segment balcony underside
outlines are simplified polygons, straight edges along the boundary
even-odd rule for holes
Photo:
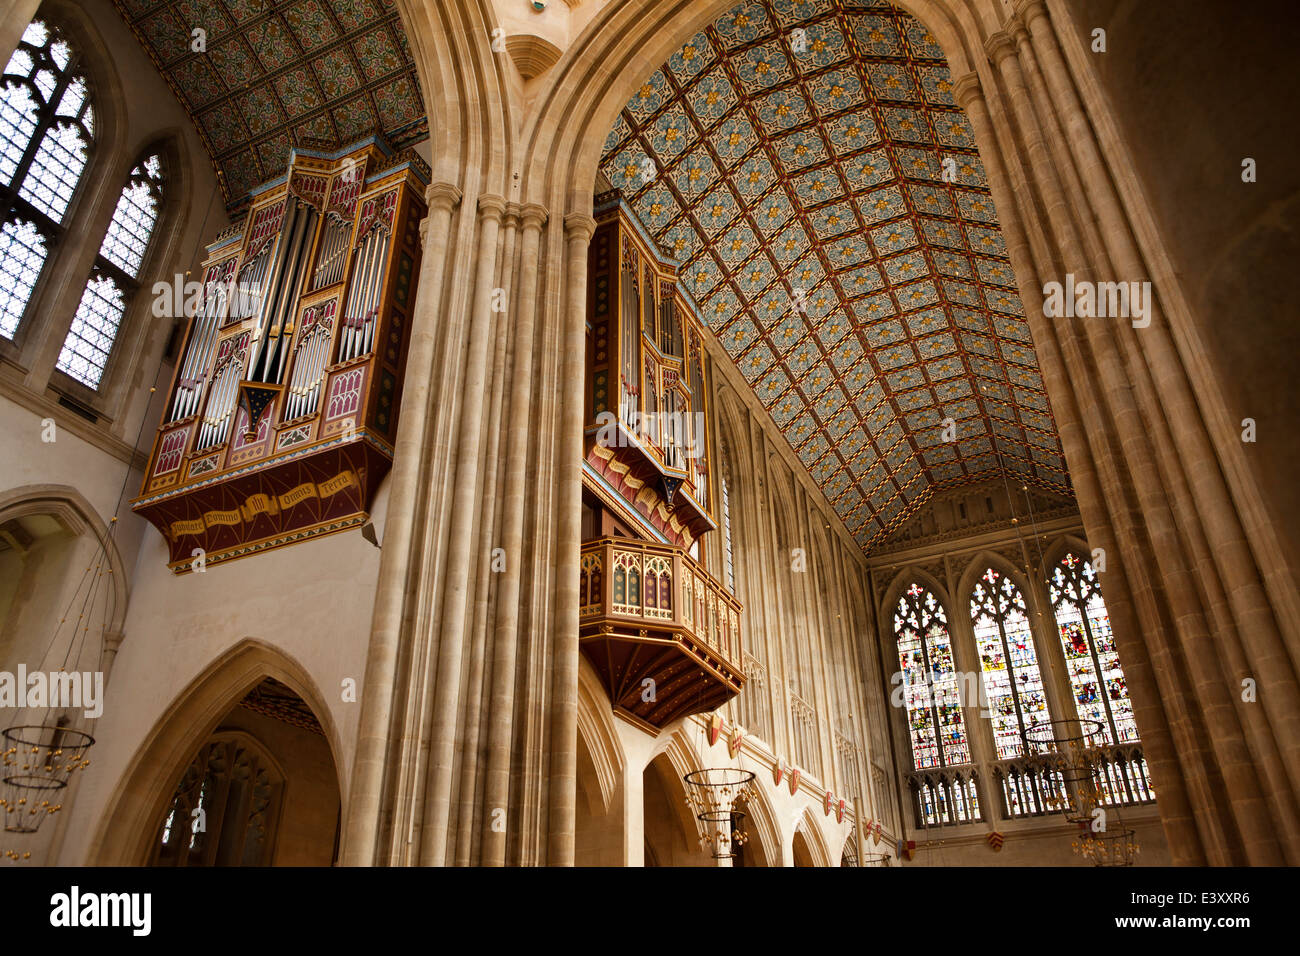
[[[616,710],[657,731],[678,718],[715,710],[740,692],[744,682],[743,675],[687,633],[675,629],[651,630],[610,620],[585,623],[580,632],[580,649],[600,676]]]
[[[178,574],[194,569],[200,551],[203,567],[305,539],[357,527],[366,521],[371,501],[392,460],[363,430],[355,437],[281,455],[177,489],[136,499],[132,507],[161,531],[169,547],[169,567]]]

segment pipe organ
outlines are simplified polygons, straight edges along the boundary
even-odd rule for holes
[[[671,542],[689,548],[700,535],[716,527],[711,515],[709,402],[706,389],[707,356],[703,338],[705,326],[688,297],[677,286],[675,261],[659,252],[616,190],[596,197],[597,227],[591,245],[588,289],[590,326],[585,450],[589,468],[602,475]],[[650,497],[640,490],[648,486],[655,492]]]
[[[428,167],[412,152],[395,155],[381,139],[373,138],[331,154],[293,149],[285,176],[252,192],[249,214],[208,246],[201,292],[192,315],[140,497],[132,503],[168,540],[173,571],[190,571],[200,554],[205,565],[364,524],[376,488],[389,469],[421,249],[418,225],[426,213],[422,194],[429,181]]]
[[[733,595],[707,571],[698,539],[713,528],[710,459],[712,434],[705,327],[689,297],[677,287],[677,264],[655,246],[616,190],[596,197],[596,228],[589,252],[584,503],[588,511],[580,560],[579,648],[605,684],[615,710],[653,733],[680,717],[717,708],[740,692],[744,684],[740,632],[741,608]]]

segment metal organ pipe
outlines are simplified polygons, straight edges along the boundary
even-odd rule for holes
[[[289,205],[277,244],[273,275],[266,295],[263,299],[261,313],[257,326],[258,341],[254,358],[249,367],[249,380],[278,383],[283,372],[285,354],[283,350],[284,328],[296,300],[296,292],[301,283],[303,261],[309,250],[309,240],[315,220],[315,210],[308,205],[293,200]]]
[[[286,412],[283,418],[287,421],[316,412],[321,383],[331,340],[331,325],[328,321],[333,314],[332,302],[325,306],[322,316],[299,347],[300,354],[295,362]]]
[[[311,287],[313,291],[341,281],[346,260],[347,245],[351,234],[351,223],[334,214],[329,214],[325,227],[320,258],[314,273]]]
[[[620,392],[620,418],[626,426],[633,429],[634,417],[638,405],[639,381],[637,358],[637,338],[639,334],[638,302],[635,284],[635,263],[629,268],[626,262],[620,276],[621,321],[619,332],[622,351],[620,374],[622,381]]]
[[[205,295],[203,310],[196,318],[196,324],[184,361],[169,421],[173,421],[189,416],[196,411],[219,326],[227,304],[225,288],[214,282],[209,294]]]
[[[366,317],[365,332],[361,355],[371,352],[374,335],[378,322],[378,314],[381,296],[390,237],[387,232],[381,232],[375,270],[375,276],[372,286]]]
[[[345,361],[367,353],[371,348],[377,317],[389,237],[383,226],[376,226],[363,241],[356,254],[357,265],[353,275],[345,313],[343,343],[338,360]]]
[[[240,367],[237,353],[223,366],[214,379],[212,390],[196,447],[196,450],[202,450],[221,443],[225,438],[234,404],[240,375]]]
[[[245,266],[240,274],[237,287],[234,291],[234,299],[229,305],[228,309],[231,319],[243,320],[257,314],[264,297],[265,290],[263,283],[270,258],[270,251],[268,247],[250,264]],[[251,302],[253,293],[258,297],[256,303]]]
[[[298,291],[303,286],[318,217],[315,208],[308,205],[299,208],[302,215],[302,225],[296,245],[292,253],[291,267],[274,327],[279,329],[275,353],[268,363],[268,369],[274,366],[274,377],[268,381],[282,382],[288,357],[290,336],[286,331],[296,308]]]

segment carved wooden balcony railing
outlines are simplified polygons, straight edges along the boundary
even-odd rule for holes
[[[741,605],[681,548],[623,538],[605,537],[583,543],[580,562],[580,647],[603,680],[616,709],[657,730],[678,718],[715,709],[740,692],[745,680],[741,667],[740,624]]]

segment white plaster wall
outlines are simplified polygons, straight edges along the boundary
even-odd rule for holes
[[[341,791],[346,795],[360,705],[343,701],[342,680],[352,677],[361,689],[380,554],[356,529],[208,568],[205,572],[176,576],[166,567],[167,551],[162,537],[150,529],[143,544],[123,640],[106,693],[104,714],[95,730],[94,764],[83,780],[58,863],[81,864],[95,828],[132,759],[170,705],[215,659],[248,637],[270,644],[297,662],[310,677],[330,713],[317,716],[334,725],[342,750],[338,755]]]

